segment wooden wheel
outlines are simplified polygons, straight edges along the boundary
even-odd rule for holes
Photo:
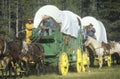
[[[61,75],[66,75],[68,72],[69,65],[68,58],[67,54],[64,52],[60,54],[58,66],[60,76]]]
[[[81,72],[82,68],[82,53],[80,49],[77,49],[76,55],[77,55],[76,68],[76,70],[78,73]]]

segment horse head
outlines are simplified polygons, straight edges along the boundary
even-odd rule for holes
[[[3,54],[5,54],[6,50],[6,41],[5,41],[1,39],[0,40],[0,55]]]
[[[0,54],[1,54],[3,47],[3,42],[0,38]]]

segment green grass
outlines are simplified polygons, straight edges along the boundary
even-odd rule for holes
[[[74,73],[76,72],[70,72],[65,76],[61,76],[54,73],[50,73],[46,75],[34,76],[24,77],[20,79],[120,79],[120,66],[113,66],[111,67],[103,67],[102,69],[94,68],[90,68],[90,71],[88,72]]]

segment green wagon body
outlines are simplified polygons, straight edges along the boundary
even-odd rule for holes
[[[59,63],[60,62],[64,60],[65,62],[67,61],[61,58],[61,59],[60,61],[61,53],[64,57],[64,53],[63,55],[64,51],[68,58],[69,67],[76,67],[76,63],[78,58],[77,53],[76,53],[79,48],[81,52],[80,53],[81,57],[79,56],[82,60],[83,55],[82,57],[83,52],[82,54],[83,50],[83,36],[80,32],[77,38],[71,37],[70,36],[70,40],[67,45],[66,43],[65,45],[65,37],[66,35],[61,32],[57,29],[49,35],[44,35],[40,36],[38,33],[39,29],[33,29],[33,35],[31,36],[31,40],[34,42],[40,43],[44,48],[45,60],[45,64],[55,66],[57,67]],[[78,65],[82,65],[82,63],[83,61],[79,59],[80,63],[79,61]],[[66,66],[66,62],[65,64]]]

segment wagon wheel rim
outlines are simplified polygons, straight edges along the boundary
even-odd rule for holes
[[[82,68],[82,54],[81,56],[82,53],[80,49],[77,49],[76,56],[77,54],[76,66],[76,70],[79,74],[81,72]]]
[[[59,68],[59,74],[62,75],[66,75],[68,72],[69,65],[68,58],[67,54],[64,52],[60,55],[59,60],[59,66],[58,64]]]

